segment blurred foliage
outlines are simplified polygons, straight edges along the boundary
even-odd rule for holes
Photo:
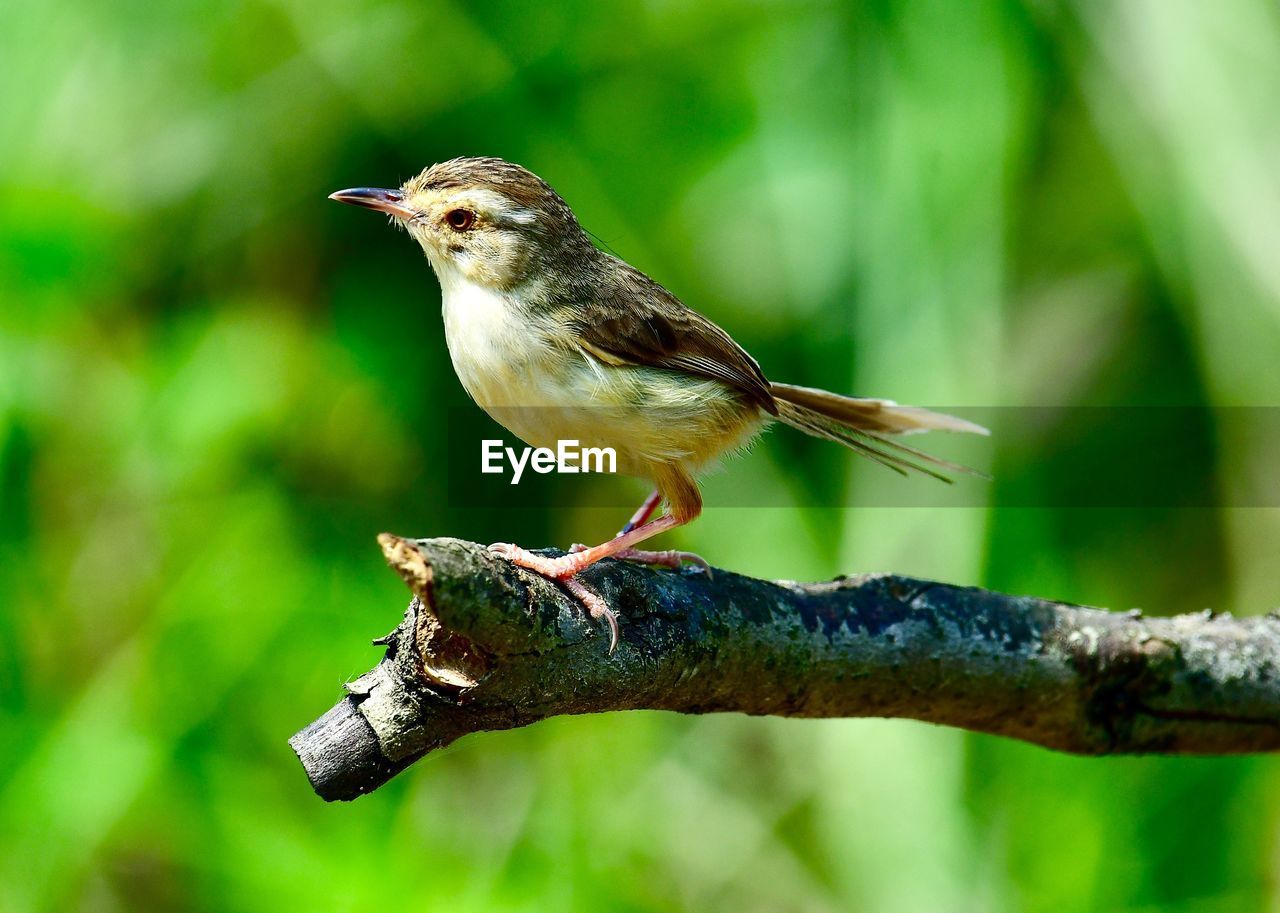
[[[441,472],[452,443],[438,416],[469,407],[450,369],[438,320],[438,288],[417,250],[379,220],[326,201],[337,187],[396,183],[433,161],[461,154],[501,154],[549,178],[603,242],[729,328],[776,378],[936,405],[1280,405],[1280,13],[1268,0],[730,2],[498,3],[12,0],[0,12],[0,909],[189,910],[1272,910],[1278,905],[1280,767],[1273,758],[1084,760],[909,722],[763,720],[634,714],[552,721],[523,731],[470,737],[351,806],[318,802],[284,741],[378,658],[366,642],[396,624],[406,597],[372,545],[377,531],[563,544],[607,535],[621,519],[563,490],[557,510],[453,508]],[[1276,603],[1277,510],[1002,509],[1003,483],[1068,491],[1106,466],[1054,461],[1052,426],[1036,451],[1002,453],[995,428],[990,509],[828,509],[876,468],[779,432],[721,477],[792,484],[796,507],[752,510],[717,507],[676,540],[731,568],[788,578],[888,569],[1121,608],[1260,611]],[[1227,490],[1273,472],[1274,450],[1208,424],[1187,429]],[[1172,489],[1196,471],[1153,451],[1149,470]]]

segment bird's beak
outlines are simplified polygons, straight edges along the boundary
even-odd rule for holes
[[[415,212],[404,205],[405,195],[399,190],[372,188],[354,188],[338,191],[329,195],[329,199],[353,205],[384,212],[401,219],[409,219],[415,216]]]

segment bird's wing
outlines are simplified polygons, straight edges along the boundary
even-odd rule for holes
[[[605,364],[657,367],[719,381],[742,393],[773,416],[779,412],[768,382],[756,361],[721,328],[702,315],[688,308],[667,290],[643,274],[619,261],[618,269],[607,286],[611,291],[573,309],[571,318],[581,347]]]

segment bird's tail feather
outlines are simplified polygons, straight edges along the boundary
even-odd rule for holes
[[[860,430],[892,434],[907,434],[933,430],[943,430],[989,435],[989,430],[982,426],[956,417],[916,407],[899,405],[889,400],[844,396],[815,388],[773,383],[770,390],[776,399],[807,408],[843,425]]]
[[[980,476],[984,474],[965,466],[938,458],[893,439],[890,435],[932,430],[948,430],[987,434],[987,429],[961,419],[915,407],[899,406],[892,401],[846,397],[811,388],[772,384],[772,391],[779,408],[778,418],[786,424],[813,436],[839,443],[860,454],[903,475],[916,471],[950,483],[943,470]]]

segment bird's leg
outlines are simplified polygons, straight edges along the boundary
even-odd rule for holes
[[[676,569],[687,563],[693,564],[710,574],[710,566],[703,558],[695,553],[681,550],[664,550],[656,551],[627,548],[613,554],[614,558]],[[655,489],[646,499],[617,535],[624,535],[646,523],[661,502],[661,492]],[[586,551],[590,546],[576,542],[569,551],[573,554]]]
[[[709,563],[697,553],[681,550],[645,550],[633,548],[627,548],[615,553],[611,557],[621,560],[673,569],[678,569],[687,564],[693,565],[710,577],[712,573]]]
[[[681,466],[669,465],[661,468],[657,477],[658,489],[645,502],[620,533],[606,542],[596,546],[577,549],[566,555],[556,558],[541,556],[509,543],[494,543],[489,550],[503,556],[517,565],[562,583],[584,606],[593,618],[605,618],[610,626],[611,637],[609,653],[616,648],[619,633],[616,615],[600,596],[574,578],[580,571],[607,557],[617,557],[645,561],[656,555],[657,563],[677,567],[688,553],[674,552],[641,552],[634,547],[651,537],[691,522],[701,513],[701,498],[695,481]],[[669,505],[669,513],[656,519],[649,519],[664,495]],[[691,555],[705,567],[707,562]]]
[[[604,543],[556,558],[542,556],[510,543],[495,543],[489,547],[490,551],[505,557],[517,566],[525,568],[562,583],[584,606],[593,618],[605,618],[609,625],[611,635],[609,653],[613,653],[618,641],[618,625],[616,613],[607,605],[603,598],[576,579],[575,574],[598,561],[631,549],[634,544],[684,524],[688,520],[679,520],[671,515],[665,515],[619,535]]]
[[[616,536],[602,544],[590,547],[556,558],[541,556],[509,543],[496,543],[490,546],[490,550],[507,558],[519,566],[527,568],[552,579],[561,580],[572,577],[587,567],[605,558],[614,556],[623,551],[634,550],[633,546],[654,536],[682,525],[689,521],[677,519],[674,515],[669,514],[649,521],[634,529]]]
[[[646,499],[620,531],[619,536],[628,533],[647,522],[657,508],[661,501],[661,492],[655,489]]]

